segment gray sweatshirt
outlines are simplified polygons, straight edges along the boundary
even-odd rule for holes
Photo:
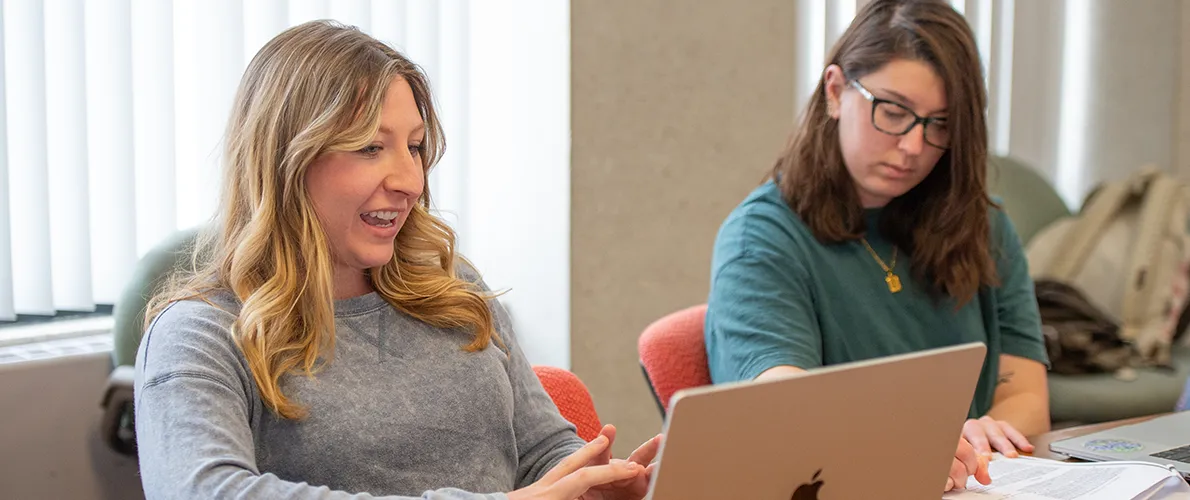
[[[142,481],[147,499],[372,499],[506,499],[506,492],[529,485],[583,444],[544,391],[514,337],[506,311],[492,300],[498,333],[508,350],[494,343],[481,352],[469,353],[462,349],[472,338],[466,332],[433,328],[398,311],[375,293],[335,302],[336,343],[333,361],[312,378],[291,374],[281,379],[285,393],[308,407],[310,416],[300,422],[281,419],[264,406],[244,357],[234,343],[229,330],[240,308],[234,297],[226,293],[212,296],[213,305],[196,300],[173,303],[155,320],[143,338],[136,360],[135,413]]]

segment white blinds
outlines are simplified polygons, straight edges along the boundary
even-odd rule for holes
[[[7,128],[9,226],[12,262],[10,267],[13,283],[20,288],[14,299],[14,306],[27,312],[44,313],[53,311],[49,227],[52,222],[48,201],[49,172],[47,166],[47,135],[44,7],[41,2],[27,0],[23,1],[4,1],[4,32],[7,122],[12,125]],[[13,306],[0,306],[0,310],[11,310]]]
[[[451,151],[433,180],[437,206],[457,215],[463,205],[469,93],[468,1],[462,0],[423,1],[381,0],[104,0],[2,0],[0,7],[0,227],[0,320],[13,319],[16,314],[52,314],[59,310],[92,310],[96,303],[113,303],[140,256],[172,231],[207,221],[217,202],[221,139],[230,102],[245,65],[262,45],[285,28],[313,19],[334,18],[400,47],[427,70],[450,132]],[[465,221],[452,217],[457,229]]]

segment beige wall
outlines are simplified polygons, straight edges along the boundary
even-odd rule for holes
[[[1187,2],[1180,0],[1125,1],[1119,0],[1015,1],[1013,24],[1013,59],[1009,153],[1040,169],[1075,205],[1099,182],[1123,178],[1147,163],[1174,170],[1188,160],[1178,158],[1179,149],[1186,150],[1185,133],[1178,134],[1179,127],[1185,127],[1186,103],[1176,105],[1188,82],[1185,48]],[[1075,30],[1067,21],[1073,16],[1086,17],[1086,30]]]
[[[100,500],[143,500],[136,459],[117,455],[102,442],[98,429],[102,415],[100,400],[110,369],[110,354],[102,352],[91,354],[67,356],[46,360],[0,364],[0,500],[45,499]]]
[[[1087,172],[1083,184],[1085,193],[1100,181],[1122,178],[1146,164],[1153,164],[1173,172],[1179,144],[1171,134],[1178,126],[1178,88],[1182,73],[1180,62],[1180,15],[1186,0],[1168,0],[1153,2],[1098,0],[1099,6],[1092,25],[1089,93],[1097,100],[1086,111],[1086,132],[1083,158]]]
[[[1179,108],[1177,134],[1175,138],[1177,150],[1177,164],[1184,179],[1190,179],[1190,2],[1182,2],[1180,6],[1181,12],[1180,47],[1180,77],[1178,88]]]
[[[792,124],[794,4],[785,0],[703,0],[694,5],[664,0],[573,0],[571,14],[572,62],[571,290],[572,369],[590,386],[602,420],[621,427],[616,450],[620,456],[659,430],[661,420],[639,370],[636,345],[638,335],[651,321],[679,308],[705,302],[708,287],[710,254],[715,234],[723,218],[760,181],[776,157]]]

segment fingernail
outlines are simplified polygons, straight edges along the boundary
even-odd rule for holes
[[[949,478],[947,480],[946,486],[946,490],[950,490],[954,488],[954,483],[953,479]]]

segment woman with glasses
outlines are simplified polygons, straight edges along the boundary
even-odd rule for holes
[[[716,383],[777,377],[818,367],[975,341],[986,343],[988,352],[946,488],[965,486],[969,473],[986,480],[983,460],[974,455],[999,451],[1010,457],[1033,448],[1024,436],[1049,431],[1046,358],[1037,307],[1022,248],[1009,219],[986,194],[987,127],[984,80],[975,40],[963,17],[941,0],[873,0],[864,7],[833,49],[819,83],[788,146],[774,166],[771,178],[744,200],[723,223],[715,244],[705,333],[712,376]]]

